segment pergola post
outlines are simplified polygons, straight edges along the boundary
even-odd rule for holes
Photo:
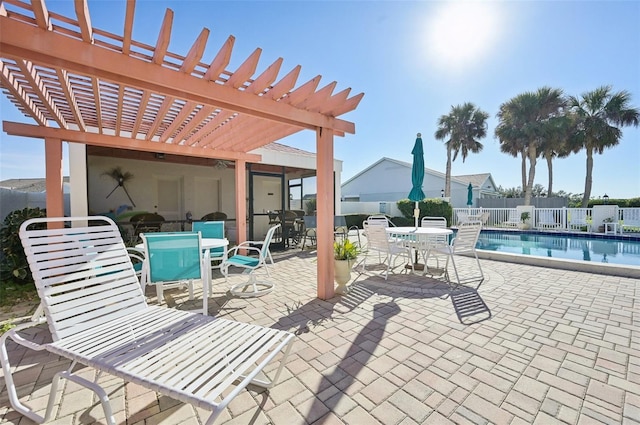
[[[243,243],[246,239],[247,229],[246,216],[247,218],[247,192],[246,169],[246,161],[242,160],[237,160],[235,163],[236,198],[236,232],[237,244]]]
[[[333,254],[334,214],[334,182],[333,133],[331,129],[325,128],[320,128],[316,131],[317,171],[317,196],[316,201],[317,213],[317,297],[324,300],[334,297],[334,267]]]
[[[63,167],[62,140],[55,138],[45,138],[46,180],[46,203],[47,217],[64,217],[63,179]],[[62,223],[57,224],[58,228]]]

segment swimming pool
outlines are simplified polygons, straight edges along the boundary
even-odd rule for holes
[[[568,233],[482,229],[476,248],[481,250],[530,256],[597,263],[604,263],[640,267],[640,237],[632,236],[597,235]]]

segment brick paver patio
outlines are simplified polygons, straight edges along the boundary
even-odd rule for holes
[[[316,299],[315,254],[309,251],[291,250],[276,255],[276,263],[271,270],[277,289],[262,298],[244,299],[226,297],[226,289],[241,276],[232,276],[227,284],[218,274],[210,307],[211,314],[293,331],[298,337],[279,384],[268,392],[253,389],[241,393],[215,423],[224,424],[462,424],[640,424],[640,282],[634,279],[551,269],[482,260],[486,280],[477,291],[466,286],[453,292],[442,282],[418,275],[394,274],[386,282],[375,270],[353,275],[352,293],[326,301]],[[201,424],[207,413],[107,375],[99,379],[109,393],[119,424]],[[11,343],[9,347],[11,361],[18,366],[19,392],[30,405],[43,412],[52,375],[70,364],[54,356],[25,350]],[[67,381],[57,397],[54,424],[105,423],[101,407],[90,391]],[[2,423],[23,424],[32,423],[9,407],[4,380],[0,380],[0,416]],[[183,293],[173,293],[177,304],[182,303]],[[94,372],[87,368],[86,377],[94,377]],[[469,259],[462,259],[463,265],[473,265]],[[22,315],[24,310],[7,314]]]

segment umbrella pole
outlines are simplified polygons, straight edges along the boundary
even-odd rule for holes
[[[415,227],[417,231],[418,226],[420,209],[419,211],[419,203],[415,202],[414,214],[415,220]],[[415,260],[413,266],[414,270],[422,270],[424,269],[423,265],[418,263],[418,249],[416,246],[415,251]]]

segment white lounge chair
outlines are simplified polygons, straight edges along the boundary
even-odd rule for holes
[[[521,223],[521,219],[520,214],[517,209],[510,209],[509,213],[507,221],[501,223],[505,226],[510,227],[517,227]]]
[[[620,224],[621,232],[638,232],[640,229],[640,209],[636,208],[625,208],[623,211],[623,215],[622,220]]]
[[[538,219],[536,223],[537,227],[541,229],[552,229],[557,228],[561,225],[555,219],[553,211],[549,210],[542,210],[538,212]]]
[[[581,208],[576,208],[570,210],[568,214],[568,226],[569,230],[590,230],[590,224],[588,221],[588,210]]]
[[[210,425],[234,398],[250,383],[265,387],[273,386],[280,374],[293,341],[293,335],[288,332],[164,307],[148,306],[117,226],[108,217],[30,219],[21,226],[20,235],[41,301],[39,311],[43,312],[54,342],[40,343],[25,339],[19,331],[45,321],[41,320],[17,326],[0,337],[0,358],[10,402],[14,409],[35,422],[42,423],[50,419],[60,379],[65,378],[94,391],[102,404],[107,424],[116,425],[106,391],[96,383],[83,379],[83,368],[76,374],[73,369],[79,363],[164,394],[172,398],[212,411],[205,423]],[[54,376],[46,412],[42,417],[19,401],[6,348],[8,338],[30,349],[48,351],[73,361],[70,367]],[[280,364],[272,380],[256,378],[275,357],[280,355]],[[207,285],[203,286],[205,303],[207,299]],[[43,223],[56,227],[42,230]],[[70,222],[76,227],[62,227]]]

